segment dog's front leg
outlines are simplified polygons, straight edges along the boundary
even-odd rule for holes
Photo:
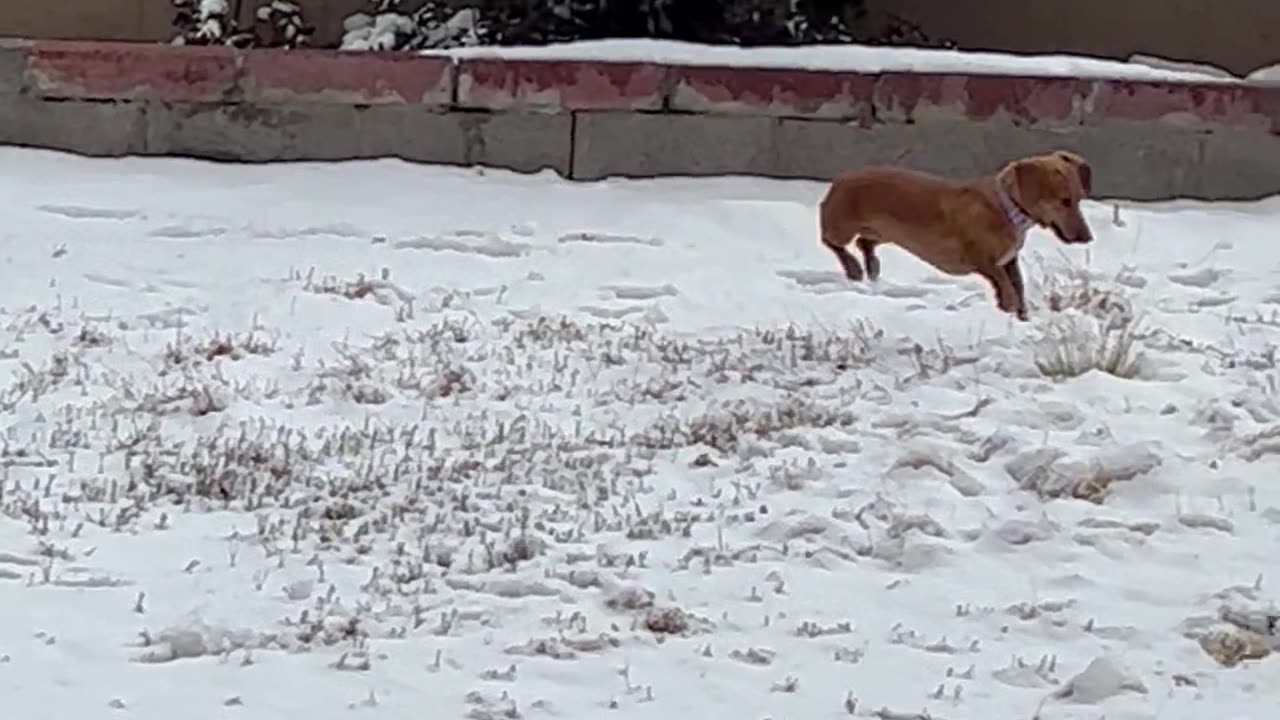
[[[1014,286],[1009,274],[1006,270],[1007,266],[993,265],[988,268],[977,271],[992,285],[995,292],[997,306],[1002,311],[1017,315],[1019,305],[1018,300],[1018,293]]]
[[[1018,257],[1015,254],[1012,259],[1004,265],[1005,272],[1016,295],[1016,315],[1019,320],[1024,321],[1028,321],[1028,312],[1026,302],[1024,281],[1020,269]]]

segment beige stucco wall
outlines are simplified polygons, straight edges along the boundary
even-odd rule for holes
[[[871,4],[916,21],[930,34],[954,38],[962,47],[1030,52],[1070,52],[1122,58],[1136,52],[1183,60],[1206,62],[1240,73],[1280,62],[1280,0],[1005,0],[870,0]],[[0,36],[140,40],[162,40],[170,36],[170,0],[0,0]],[[364,0],[302,0],[311,21],[318,25],[321,40],[332,42],[338,37],[342,18],[365,4]],[[244,15],[249,15],[257,0],[244,0]]]

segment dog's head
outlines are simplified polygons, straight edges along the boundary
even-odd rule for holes
[[[1083,157],[1069,151],[1057,151],[1052,153],[1024,158],[1010,163],[999,173],[998,181],[1009,198],[1039,225],[1050,228],[1062,242],[1070,244],[1090,243],[1093,238],[1091,229],[1083,217],[1079,205],[1091,192],[1091,167]]]

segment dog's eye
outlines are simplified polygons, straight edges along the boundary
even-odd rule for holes
[[[1072,204],[1071,198],[1064,198],[1060,201],[1063,207],[1070,208]]]

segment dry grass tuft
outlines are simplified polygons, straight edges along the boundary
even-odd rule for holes
[[[1141,325],[1137,319],[1108,323],[1072,312],[1050,320],[1035,353],[1035,364],[1042,374],[1053,379],[1066,379],[1078,377],[1095,370],[1123,379],[1132,379],[1140,376],[1144,368],[1144,357],[1141,344]]]

